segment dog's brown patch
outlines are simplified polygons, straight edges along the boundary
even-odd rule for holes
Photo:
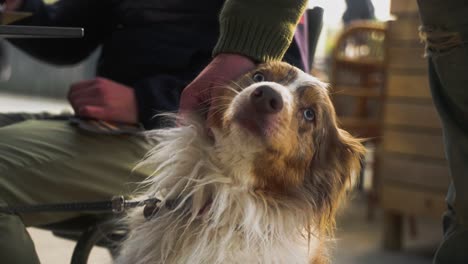
[[[304,209],[311,212],[310,221],[304,226],[315,226],[322,235],[334,229],[334,216],[352,172],[359,170],[360,159],[365,150],[360,141],[339,128],[337,124],[335,111],[327,91],[324,87],[315,86],[313,81],[307,81],[294,89],[294,101],[292,111],[279,113],[277,131],[268,137],[265,150],[256,156],[253,167],[254,183],[253,188],[273,197],[281,196],[295,199],[304,205]],[[258,72],[262,74],[267,82],[277,82],[287,89],[299,78],[298,69],[284,63],[270,63],[261,66],[241,78],[228,89],[223,89],[218,101],[219,109],[216,113],[212,124],[221,129],[227,124],[223,122],[224,112],[239,91],[254,84],[253,75]],[[313,109],[316,118],[312,121],[305,120],[303,114],[305,109]]]
[[[298,188],[303,185],[304,181],[305,173],[310,165],[316,150],[316,143],[314,139],[317,132],[323,129],[321,120],[328,117],[323,114],[328,109],[327,92],[321,87],[317,87],[310,84],[306,84],[295,90],[294,99],[294,107],[290,116],[285,116],[281,118],[281,128],[279,132],[270,139],[270,148],[275,150],[262,153],[257,157],[254,168],[254,174],[259,188],[265,189],[275,193],[287,193]],[[312,109],[316,115],[315,120],[309,121],[304,119],[303,112],[307,109]],[[294,80],[289,79],[287,83],[291,84]],[[285,76],[298,76],[290,73]]]
[[[265,77],[264,81],[271,82],[275,82],[286,86],[292,83],[297,77],[297,69],[288,64],[275,62],[277,63],[270,63],[261,65],[256,69],[247,73],[238,80],[224,86],[216,87],[213,92],[213,100],[210,102],[213,109],[211,116],[208,117],[209,125],[211,127],[222,128],[223,115],[229,104],[238,92],[251,85],[255,82],[253,78],[256,73],[260,73]]]

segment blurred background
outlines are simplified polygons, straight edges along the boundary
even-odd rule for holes
[[[423,47],[418,38],[418,18],[416,0],[311,0],[308,13],[308,43],[311,61],[311,73],[330,83],[332,97],[342,126],[357,136],[368,138],[366,145],[369,151],[364,164],[364,171],[354,177],[354,187],[349,189],[351,198],[339,216],[335,247],[332,255],[333,263],[354,264],[361,263],[429,263],[442,237],[441,216],[445,207],[444,198],[449,180],[447,165],[444,157],[441,127],[430,96]],[[70,82],[92,78],[99,49],[82,63],[68,67],[57,67],[37,61],[2,40],[0,62],[0,112],[24,111],[29,112],[46,111],[56,113],[71,111],[65,99]],[[29,228],[43,263],[68,263],[75,242],[53,236],[49,231]],[[108,263],[111,257],[105,248],[95,248],[90,263]]]

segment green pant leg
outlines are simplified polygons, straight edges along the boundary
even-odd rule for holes
[[[0,214],[0,258],[6,263],[39,263],[38,257],[35,251],[34,245],[20,217],[15,215]],[[15,114],[10,113],[8,114],[0,114],[0,127],[6,126],[29,119],[30,115],[21,113]],[[0,199],[0,206],[6,206],[7,204]]]
[[[22,221],[19,216],[14,215],[0,214],[0,258],[2,263],[23,263],[27,264],[31,263],[39,263],[39,260],[35,250],[34,245]],[[7,204],[0,201],[0,206],[4,206]]]
[[[62,120],[65,120],[65,117],[69,117],[72,114],[54,115],[46,112],[38,113],[26,113],[18,112],[16,113],[0,113],[0,127],[2,127],[10,125],[29,120],[55,119],[62,118]]]
[[[452,183],[447,196],[448,209],[444,216],[444,240],[438,250],[434,259],[434,263],[441,264],[464,264],[468,263],[468,140],[468,91],[467,87],[468,79],[466,73],[468,69],[468,48],[462,45],[442,53],[431,53],[429,60],[429,73],[431,89],[435,105],[441,118],[443,128],[446,154],[449,166]]]
[[[0,128],[0,199],[10,205],[19,204],[32,204],[83,201],[92,201],[106,199],[118,194],[128,194],[132,192],[139,181],[146,177],[144,173],[137,171],[132,171],[135,165],[149,149],[151,144],[142,136],[122,136],[102,135],[86,132],[74,127],[63,121],[53,121],[29,120]],[[61,221],[79,215],[79,213],[58,214],[54,213],[43,213],[39,214],[25,214],[20,216],[25,226],[36,226]],[[20,236],[26,232],[16,217],[16,224],[0,223],[0,241],[15,241],[12,236]],[[18,254],[10,251],[0,243],[0,258],[5,254]],[[35,255],[33,251],[24,254]],[[16,226],[11,228],[7,226]]]

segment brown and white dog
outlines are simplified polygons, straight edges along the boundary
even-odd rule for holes
[[[145,191],[144,196],[157,196],[163,200],[161,208],[150,221],[145,219],[141,210],[135,210],[129,217],[130,233],[123,245],[117,263],[166,263],[170,264],[225,263],[254,264],[328,263],[327,248],[332,236],[335,220],[335,214],[352,172],[359,169],[359,161],[364,152],[364,148],[359,141],[337,127],[334,109],[329,97],[326,84],[286,63],[269,63],[260,66],[253,72],[247,74],[235,83],[228,85],[213,103],[217,107],[212,124],[214,142],[208,138],[200,122],[190,121],[187,125],[168,129],[155,130],[150,133],[159,143],[148,155],[142,165],[152,167],[153,175],[144,183]]]

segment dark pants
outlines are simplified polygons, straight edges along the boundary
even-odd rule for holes
[[[442,121],[446,155],[449,165],[452,182],[447,197],[448,209],[444,216],[443,222],[444,230],[444,239],[435,256],[434,263],[440,264],[451,263],[449,264],[468,263],[468,3],[464,0],[418,0],[422,24],[421,31],[423,39],[426,43],[426,51],[429,62],[429,74],[431,89],[434,101]]]

